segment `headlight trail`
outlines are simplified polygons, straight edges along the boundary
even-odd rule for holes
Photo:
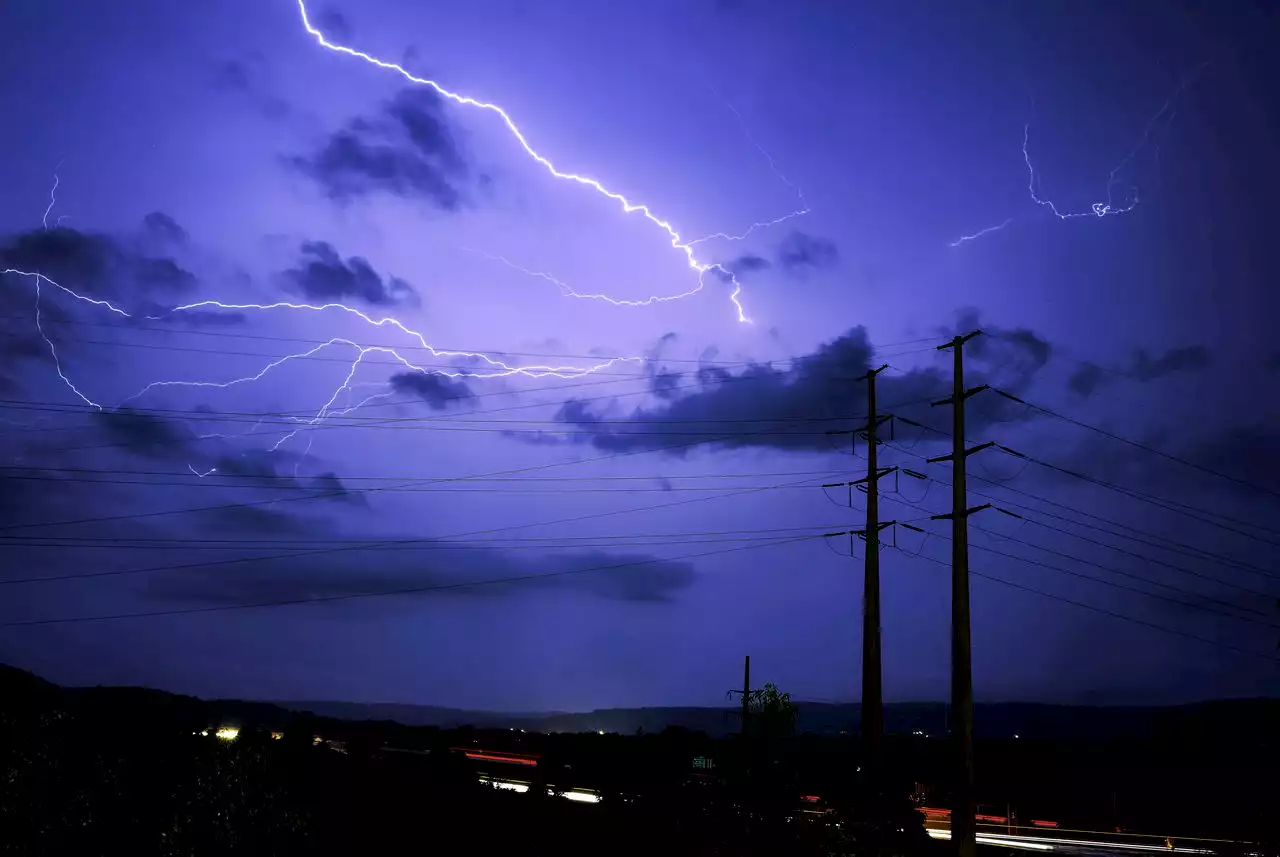
[[[718,263],[701,261],[694,253],[695,242],[685,240],[669,221],[656,216],[647,204],[634,202],[622,194],[609,189],[600,181],[590,176],[562,170],[548,157],[536,150],[507,111],[497,104],[454,92],[436,81],[416,76],[399,64],[381,59],[357,49],[331,41],[311,22],[305,0],[297,0],[301,21],[307,33],[321,46],[330,51],[352,57],[399,75],[411,83],[428,87],[440,96],[458,104],[486,111],[497,115],[525,153],[555,178],[586,187],[617,203],[625,214],[638,214],[665,233],[672,248],[682,253],[688,267],[696,274],[696,285],[681,294],[638,301],[620,300],[601,293],[580,293],[570,290],[568,296],[602,300],[618,306],[644,306],[694,295],[704,289],[706,273],[717,272],[732,285],[730,299],[736,309],[738,322],[751,323],[740,299],[742,288],[733,272]],[[774,221],[779,222],[806,212],[800,211]],[[766,224],[755,224],[748,232],[755,228]]]

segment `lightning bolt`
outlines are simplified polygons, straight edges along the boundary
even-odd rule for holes
[[[614,306],[627,307],[641,307],[678,300],[692,296],[702,289],[701,284],[683,293],[660,296],[655,295],[642,299],[618,299],[603,293],[587,293],[579,292],[563,281],[548,273],[529,269],[515,263],[503,256],[467,248],[462,248],[504,265],[518,272],[533,278],[544,280],[556,286],[565,297],[602,301]],[[745,321],[750,319],[739,319]]]
[[[615,357],[590,365],[512,365],[482,352],[440,349],[431,345],[422,333],[391,316],[374,317],[356,308],[340,303],[313,304],[284,301],[269,303],[231,303],[215,300],[203,300],[171,308],[162,314],[140,316],[147,321],[163,320],[173,315],[210,308],[229,312],[286,310],[349,315],[374,328],[391,327],[403,333],[434,359],[465,360],[480,364],[482,368],[458,369],[420,366],[401,354],[396,348],[384,345],[370,346],[345,337],[335,337],[305,350],[274,359],[252,374],[217,381],[169,379],[152,381],[119,403],[125,405],[156,389],[177,387],[222,390],[259,381],[271,372],[288,362],[308,358],[325,349],[341,346],[353,348],[356,353],[344,378],[312,418],[289,417],[299,426],[286,433],[269,448],[274,451],[303,431],[335,416],[345,415],[375,400],[391,395],[393,391],[369,395],[356,404],[335,411],[334,405],[344,393],[349,397],[355,384],[354,379],[366,356],[372,353],[387,354],[407,371],[457,378],[494,378],[516,376],[533,378],[552,377],[575,379],[622,363],[643,362],[643,357]],[[105,300],[87,296],[40,273],[8,268],[0,273],[30,278],[35,284],[35,326],[50,352],[59,378],[84,403],[100,411],[105,407],[87,395],[65,373],[55,345],[43,328],[41,307],[42,285],[47,283],[72,298],[130,319],[139,317]],[[217,470],[199,471],[188,465],[194,474],[202,478]],[[224,434],[206,434],[200,438],[231,438]]]
[[[765,159],[774,175],[785,185],[793,191],[802,207],[772,220],[751,224],[744,232],[737,234],[718,232],[688,242],[690,247],[712,240],[741,241],[757,230],[766,229],[795,218],[809,214],[811,210],[802,189],[791,181],[783,172],[772,155],[754,137],[740,111],[714,87],[709,86],[710,91],[733,113],[745,138]]]
[[[38,273],[35,277],[35,325],[41,337],[49,349],[58,375],[69,389],[86,404],[101,412],[102,406],[85,395],[77,387],[64,373],[56,347],[44,330],[42,323],[41,296],[41,281],[52,282]]]
[[[1002,230],[1013,222],[1013,218],[1008,218],[1001,223],[987,227],[969,235],[965,235],[950,243],[949,246],[953,248],[958,247],[967,242],[975,240],[993,232]]]
[[[1058,219],[1063,221],[1090,217],[1098,219],[1130,213],[1138,206],[1141,200],[1139,189],[1132,185],[1124,202],[1116,203],[1116,191],[1120,183],[1120,174],[1148,144],[1154,128],[1166,114],[1171,114],[1164,124],[1167,129],[1176,114],[1171,112],[1183,93],[1208,65],[1202,63],[1183,76],[1175,90],[1148,120],[1137,143],[1109,173],[1105,191],[1106,197],[1080,210],[1061,210],[1054,201],[1039,195],[1040,181],[1029,151],[1031,121],[1025,124],[1021,151],[1028,175],[1028,194],[1035,204],[1047,210]],[[961,237],[948,245],[953,248],[991,233],[1001,231],[1016,219],[1008,218],[1003,222]],[[1031,102],[1033,116],[1036,109],[1033,96]],[[1158,144],[1156,151],[1157,164],[1160,148]]]
[[[365,52],[331,41],[312,23],[304,0],[296,0],[304,29],[320,46],[332,52],[352,57],[399,75],[411,83],[429,88],[442,97],[457,104],[492,113],[498,117],[526,154],[554,178],[588,188],[617,203],[625,214],[638,214],[666,234],[672,248],[682,254],[688,266],[697,276],[696,285],[683,293],[666,297],[653,297],[639,301],[618,300],[602,294],[567,291],[567,296],[601,300],[619,306],[645,306],[695,295],[705,287],[705,276],[712,271],[720,275],[733,286],[730,298],[736,309],[738,322],[751,323],[740,299],[742,288],[734,273],[718,263],[701,261],[695,254],[694,246],[717,235],[693,241],[685,240],[670,222],[656,215],[647,204],[634,202],[592,177],[560,169],[552,160],[535,149],[521,129],[506,110],[497,104],[454,92],[436,81],[416,76],[399,64],[380,59]],[[794,213],[773,222],[780,222],[800,214]],[[762,224],[756,224],[744,236]]]
[[[152,381],[118,403],[124,405],[160,388],[227,389],[256,382],[288,362],[307,358],[322,350],[341,347],[354,349],[355,354],[345,376],[311,418],[289,417],[299,425],[269,447],[274,451],[304,430],[358,409],[372,401],[392,395],[394,391],[376,392],[351,405],[353,389],[362,386],[387,386],[354,381],[367,355],[375,352],[389,355],[408,371],[458,378],[540,377],[578,378],[623,362],[643,362],[643,357],[616,357],[591,365],[513,365],[481,352],[446,350],[433,347],[422,334],[392,316],[376,317],[342,303],[309,304],[284,301],[269,303],[232,303],[216,300],[204,300],[174,307],[158,315],[139,316],[105,299],[91,296],[36,272],[6,267],[0,274],[26,278],[34,283],[36,329],[49,350],[56,371],[63,384],[81,401],[100,412],[106,407],[81,390],[68,375],[53,340],[44,329],[42,312],[43,286],[47,285],[71,299],[128,319],[162,320],[171,316],[203,309],[264,313],[279,311],[350,315],[371,328],[392,327],[434,358],[471,362],[471,368],[430,368],[416,364],[389,345],[367,346],[346,337],[335,337],[309,349],[275,358],[251,374],[219,380],[164,379]],[[740,299],[742,288],[733,271],[717,263],[699,260],[693,247],[713,239],[739,241],[756,231],[808,213],[809,209],[802,192],[784,176],[774,160],[749,133],[740,113],[730,105],[750,143],[765,157],[776,176],[795,191],[803,207],[775,220],[753,224],[741,234],[716,233],[693,241],[685,240],[670,222],[656,215],[647,204],[634,202],[589,176],[562,170],[535,149],[512,118],[501,106],[454,92],[436,82],[413,75],[401,66],[329,40],[310,20],[304,0],[297,0],[302,25],[322,48],[395,72],[413,84],[426,86],[455,103],[495,114],[529,157],[557,179],[588,188],[619,205],[625,215],[639,215],[666,235],[672,248],[682,255],[697,283],[678,295],[655,295],[639,300],[616,299],[604,293],[578,291],[551,275],[527,270],[501,257],[490,257],[512,268],[555,284],[565,296],[606,302],[616,306],[637,307],[683,299],[702,291],[707,273],[716,273],[733,286],[729,296],[740,322],[752,323]],[[60,161],[41,221],[45,230],[58,198]],[[203,479],[218,472],[216,468],[199,469],[188,464],[191,474]],[[347,406],[339,409],[336,404],[345,394]],[[200,438],[231,437],[223,434],[206,434]]]
[[[56,204],[56,192],[60,183],[60,178],[58,174],[58,170],[62,164],[61,160],[55,168],[53,175],[54,181],[50,191],[50,200],[48,205],[42,216],[42,223],[44,229],[49,229],[47,221],[49,216]],[[54,224],[56,225],[62,220],[61,215]]]

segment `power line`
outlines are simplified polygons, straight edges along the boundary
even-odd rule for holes
[[[1260,611],[1160,581],[1148,578],[1068,554],[1011,536],[993,532],[975,525],[975,529],[986,534],[1041,550],[1122,576],[1128,577],[1190,596],[1211,601],[1236,610],[1264,615]],[[1041,567],[1157,598],[1193,608],[1205,610],[1245,621],[1258,622],[1252,619],[1232,614],[1225,614],[1199,604],[1184,602],[1115,582],[1083,574],[1012,554],[1008,554],[982,545],[972,545],[978,549]],[[1233,583],[1168,564],[1139,554],[1129,554],[1135,557],[1158,564],[1269,599],[1271,594],[1239,586]],[[895,502],[923,511],[927,511],[917,504],[900,499]],[[931,536],[950,541],[949,537],[930,531],[925,531],[926,539]],[[1093,542],[1102,546],[1122,550],[1100,542]],[[1259,622],[1270,627],[1280,627],[1268,622]],[[1034,521],[1030,521],[1052,529],[1059,529]],[[990,497],[998,502],[1005,502],[999,498]],[[1063,530],[1058,530],[1068,535],[1076,535]]]
[[[663,558],[649,558],[582,569],[569,569],[558,572],[520,575],[479,581],[471,581],[368,592],[341,594],[250,603],[209,605],[195,607],[90,616],[30,620],[0,623],[0,628],[62,624],[203,613],[250,609],[271,608],[305,604],[322,603],[460,589],[488,585],[533,581],[586,573],[636,567],[661,562],[674,562],[712,555],[798,543],[815,537],[806,536],[779,540],[770,544],[740,546]]]
[[[43,319],[42,324],[72,326],[99,327],[111,329],[226,338],[236,338],[318,345],[330,340],[296,337],[287,337],[222,330],[208,330],[179,327],[161,327],[136,324],[121,324],[64,319]],[[577,354],[511,351],[502,349],[459,348],[447,349],[440,348],[435,351],[463,351],[492,355],[558,359],[610,360],[635,359],[635,355]],[[753,361],[723,361],[659,357],[655,358],[640,358],[648,362],[661,362],[726,367],[737,367],[753,365]],[[377,342],[367,343],[363,347],[396,349],[406,351],[433,351],[421,345]],[[935,341],[932,336],[909,340],[879,344],[871,347],[878,353],[886,349]],[[32,317],[23,315],[0,316],[0,320],[30,321]],[[804,360],[808,355],[781,359],[792,361]],[[929,347],[918,351],[933,350]],[[903,354],[916,353],[909,350]]]
[[[1177,547],[1170,547],[1069,518],[990,494],[971,491],[978,496],[1033,513],[1046,516],[1144,544],[1202,560],[1209,558],[1235,570],[1252,572],[1263,576],[1275,578],[1280,576],[1267,570],[1195,548],[1116,522],[1117,526],[1170,542]],[[1103,542],[1029,518],[1022,518],[1027,522],[1155,564],[1265,598],[1272,598],[1271,594],[1200,572],[1189,569]],[[976,477],[1000,490],[1014,492],[1038,501],[1070,510],[1089,517],[1110,522],[1110,520],[1058,502],[987,479]],[[920,509],[919,504],[902,499],[894,501]],[[925,476],[930,481],[949,486],[945,480]]]
[[[1088,575],[1068,569],[1002,551],[983,545],[972,545],[976,548],[1000,556],[1050,570],[1133,592],[1174,604],[1268,627],[1280,629],[1280,625],[1270,622],[1224,612],[1205,605],[1186,601],[1132,587],[1115,581]],[[1156,586],[1217,603],[1236,610],[1258,613],[1257,611],[1169,584],[1147,578],[1067,554],[1013,537],[1005,537],[993,534],[1015,542],[1088,565],[1111,573],[1141,581]],[[990,531],[976,527],[980,531],[993,535]]]
[[[1123,486],[1067,468],[1062,467],[1032,456],[1025,456],[1035,463],[1046,468],[1111,490],[1149,504],[1220,528],[1275,547],[1280,547],[1280,541],[1276,541],[1224,524],[1220,521],[1206,520],[1206,517],[1218,518],[1245,527],[1251,527],[1271,534],[1280,535],[1280,531],[1188,504],[1153,495]]]
[[[389,549],[404,547],[437,547],[418,538],[388,539],[260,538],[232,539],[140,536],[65,537],[61,536],[4,536],[4,543],[19,547],[42,546],[66,548],[117,549],[134,549],[139,547],[171,549],[223,549],[242,550],[272,548],[306,548],[323,545],[385,546]],[[503,537],[466,539],[465,544],[567,545],[600,541],[617,544],[633,539],[655,540],[658,544],[707,537],[725,537],[731,540],[747,540],[761,533],[786,534],[825,532],[838,525],[809,525],[796,527],[756,528],[745,530],[689,531],[665,533],[594,534],[581,536]],[[448,548],[452,543],[440,546]],[[762,538],[777,538],[773,535]]]
[[[388,487],[382,490],[386,493],[459,493],[556,495],[583,493],[666,493],[720,491],[726,486],[676,486],[549,488],[494,487],[488,486],[477,488]],[[245,490],[312,491],[333,490],[329,485],[310,486],[302,485],[274,485],[267,483],[238,483],[210,482],[200,478],[177,481],[109,479],[93,479],[28,475],[0,476],[0,480],[36,481],[79,484],[126,485],[162,487],[175,486],[206,490]],[[745,486],[747,487],[776,488],[780,486]],[[789,488],[808,488],[797,485]]]
[[[995,389],[998,394],[1045,414],[1056,418],[1068,423],[1097,433],[1110,439],[1121,442],[1149,453],[1198,471],[1280,499],[1280,492],[1219,471],[1169,453],[1149,445],[1067,416],[1057,411],[1035,403],[1024,400],[1007,392]]]
[[[597,482],[655,480],[728,479],[804,476],[820,476],[838,472],[834,469],[749,473],[669,474],[578,476],[541,476],[485,478],[481,477],[469,477],[468,482],[524,483]],[[187,477],[193,475],[188,471],[160,471],[92,468],[46,467],[35,465],[0,465],[0,471],[27,470],[43,473],[74,473],[95,475],[158,476]],[[352,475],[344,473],[341,478],[344,482],[359,481],[399,481],[407,478],[418,479],[447,479],[447,476],[426,476]],[[285,474],[234,473],[227,476],[250,479],[294,481],[296,477]]]
[[[1206,524],[1275,546],[1280,547],[1280,542],[1275,542],[1210,519],[1214,517],[1240,525],[1279,535],[1280,531],[1191,505],[1148,494],[1074,471],[997,444],[1002,451],[1078,479],[1105,487],[1167,511],[1172,511],[1192,518]],[[1058,502],[1008,486],[1004,482],[975,476],[979,480],[999,489],[1020,494],[1101,520],[1109,520]],[[925,457],[907,448],[891,445],[896,450],[904,454],[927,461]],[[899,417],[904,421],[916,425],[921,425]],[[1118,526],[1133,529],[1117,522]]]
[[[971,575],[1034,594],[1156,630],[1190,639],[1213,646],[1225,648],[1241,653],[1280,663],[1280,659],[1264,652],[1243,648],[1227,643],[1116,612],[1090,604],[1050,593],[1022,584],[970,569]],[[917,555],[903,552],[908,556],[928,561],[949,568],[949,563],[921,554]]]
[[[356,550],[368,550],[381,544],[373,543],[321,548],[257,557],[241,557],[215,561],[153,567],[138,569],[118,569],[53,576],[0,580],[0,585],[107,577],[228,565],[340,553]],[[699,497],[635,508],[592,513],[554,520],[496,527],[463,533],[410,540],[395,539],[389,542],[397,544],[438,542],[527,528],[562,524],[687,505],[694,503],[746,495],[769,489],[750,488],[708,497]],[[232,504],[232,507],[258,505],[262,503]],[[110,519],[136,517],[146,517],[125,515]]]

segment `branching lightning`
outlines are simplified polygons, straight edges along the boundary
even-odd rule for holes
[[[606,301],[617,306],[645,306],[695,295],[704,288],[706,273],[717,272],[732,285],[730,299],[736,309],[739,322],[751,323],[740,300],[742,288],[734,273],[718,263],[700,261],[694,253],[694,246],[713,237],[735,238],[724,233],[691,241],[685,240],[670,222],[657,216],[647,204],[634,202],[622,194],[609,189],[598,180],[589,176],[561,170],[554,162],[534,148],[524,133],[502,106],[449,90],[436,81],[416,76],[399,64],[380,59],[362,51],[330,41],[311,21],[304,0],[296,0],[305,31],[324,49],[359,59],[374,66],[396,73],[411,83],[428,87],[442,97],[458,104],[490,112],[498,116],[525,153],[555,178],[587,187],[618,204],[625,214],[638,214],[665,233],[672,248],[683,255],[688,266],[697,276],[697,285],[678,295],[634,301],[616,299],[602,293],[580,293],[570,289],[564,292],[567,296]],[[744,237],[755,229],[781,222],[808,212],[806,205],[804,210],[790,214],[766,224],[755,224],[739,237]],[[782,175],[766,152],[776,174]],[[795,187],[782,176],[789,186]]]
[[[1137,143],[1109,173],[1105,191],[1105,199],[1094,202],[1085,209],[1075,210],[1061,210],[1053,200],[1040,196],[1040,180],[1029,151],[1031,122],[1025,123],[1021,152],[1028,175],[1028,193],[1032,201],[1062,221],[1090,217],[1098,219],[1130,213],[1139,205],[1141,198],[1138,186],[1130,186],[1128,194],[1118,203],[1116,198],[1117,190],[1121,183],[1120,174],[1148,144],[1154,127],[1168,114],[1164,127],[1171,125],[1174,115],[1173,108],[1180,96],[1208,64],[1202,63],[1185,75],[1177,87],[1156,113],[1149,118]],[[1011,217],[1000,223],[961,237],[948,245],[953,248],[991,233],[1001,231],[1017,219]],[[1032,97],[1032,116],[1035,111],[1035,103]],[[1160,146],[1156,150],[1157,165]]]
[[[393,347],[384,345],[370,346],[345,337],[335,337],[300,352],[287,354],[271,361],[252,374],[217,381],[205,380],[163,379],[150,382],[136,392],[124,398],[119,404],[126,405],[156,389],[180,387],[222,390],[259,381],[272,371],[291,361],[308,358],[325,349],[342,346],[354,349],[355,355],[344,378],[312,418],[288,417],[299,426],[286,433],[269,448],[273,451],[305,429],[316,426],[328,419],[347,414],[375,400],[391,395],[386,391],[370,395],[353,405],[334,410],[334,405],[344,393],[349,397],[355,385],[354,377],[369,353],[387,354],[407,371],[456,378],[492,378],[518,376],[534,378],[551,377],[574,379],[623,363],[644,361],[642,357],[615,357],[590,365],[512,365],[482,352],[440,349],[432,346],[420,332],[391,316],[376,318],[356,308],[339,303],[311,304],[283,301],[271,303],[231,303],[215,300],[204,300],[174,307],[159,315],[136,316],[106,300],[90,297],[36,272],[7,268],[0,273],[28,278],[35,283],[35,327],[50,351],[56,372],[67,388],[84,403],[100,411],[105,407],[87,395],[65,374],[56,346],[43,327],[41,310],[42,284],[49,284],[74,299],[109,311],[128,319],[159,320],[186,312],[209,309],[233,312],[286,310],[322,313],[331,311],[353,316],[373,328],[393,327],[411,339],[416,350],[425,350],[431,357],[475,362],[482,365],[479,369],[427,367],[416,364]],[[189,464],[192,473],[202,478],[215,473],[216,469],[201,471]],[[217,433],[200,436],[206,438],[231,436]]]
[[[153,380],[118,402],[115,407],[125,406],[161,388],[224,390],[257,382],[280,367],[328,349],[349,348],[354,355],[342,379],[312,417],[285,417],[297,425],[269,447],[274,451],[303,431],[394,394],[387,383],[357,382],[356,377],[369,353],[387,354],[406,371],[457,378],[550,377],[574,379],[626,362],[643,362],[642,357],[616,357],[589,365],[515,365],[481,352],[448,350],[433,347],[422,334],[392,316],[376,317],[344,303],[235,303],[209,299],[177,306],[158,314],[142,315],[54,280],[39,271],[5,267],[0,275],[26,279],[34,284],[36,330],[48,349],[59,379],[80,401],[98,411],[108,408],[78,386],[66,372],[56,344],[45,329],[41,303],[51,288],[71,299],[130,320],[159,321],[200,310],[261,313],[286,312],[347,316],[371,328],[392,328],[410,340],[412,347],[448,364],[444,367],[418,365],[389,345],[365,345],[351,338],[335,337],[307,349],[273,359],[251,374],[214,380],[173,378]],[[707,273],[715,273],[732,286],[730,296],[740,322],[751,323],[740,300],[742,288],[733,271],[717,263],[700,261],[692,248],[711,239],[738,241],[755,231],[809,213],[802,192],[783,175],[772,158],[742,126],[748,140],[764,155],[775,174],[797,194],[803,208],[771,221],[753,224],[739,236],[720,232],[694,241],[685,240],[670,222],[655,215],[647,204],[635,202],[608,188],[595,178],[562,170],[535,149],[508,113],[501,106],[450,91],[432,80],[414,76],[401,66],[330,41],[310,20],[304,0],[296,0],[304,29],[324,48],[397,73],[413,84],[426,86],[452,102],[495,114],[529,157],[557,179],[585,187],[618,204],[624,214],[637,214],[667,235],[671,247],[680,253],[696,276],[696,285],[676,295],[656,295],[640,300],[618,299],[602,292],[579,291],[551,275],[529,270],[498,256],[489,257],[523,273],[552,283],[567,297],[602,301],[621,308],[647,306],[690,297],[703,290]],[[57,167],[41,222],[46,230],[56,204],[60,178]],[[193,476],[202,479],[218,474],[217,468],[187,465]],[[381,389],[352,403],[354,389],[373,386]],[[197,437],[230,439],[238,436],[211,432]],[[741,124],[742,116],[729,104]],[[304,459],[312,444],[308,437]],[[344,407],[337,406],[345,395]]]
[[[57,374],[69,389],[86,404],[100,411],[103,406],[85,396],[65,374],[55,345],[44,330],[42,322],[41,303],[41,280],[52,282],[40,275],[35,276],[35,325],[39,334],[48,347],[54,363]]]
[[[529,269],[515,263],[503,256],[486,252],[470,250],[492,261],[497,262],[527,276],[544,280],[556,286],[564,296],[582,299],[603,301],[614,306],[629,307],[639,307],[679,300],[696,294],[702,287],[701,282],[695,287],[683,293],[661,296],[655,295],[642,299],[618,299],[602,293],[587,293],[579,292],[563,281],[548,273]],[[736,290],[733,296],[738,295]]]

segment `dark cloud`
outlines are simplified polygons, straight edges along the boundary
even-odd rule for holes
[[[333,246],[323,241],[308,241],[301,245],[302,260],[298,266],[284,271],[281,275],[287,286],[309,299],[324,302],[355,298],[373,305],[418,305],[419,299],[416,291],[408,282],[393,276],[384,279],[363,257],[350,257],[344,261]]]
[[[325,472],[316,476],[309,481],[307,487],[319,493],[332,496],[328,498],[357,505],[367,505],[368,501],[364,493],[353,491],[346,486],[334,472]]]
[[[826,269],[834,266],[839,260],[838,247],[828,239],[813,236],[800,231],[794,231],[780,244],[778,252],[778,262],[787,271],[797,271],[807,269]]]
[[[658,371],[652,375],[650,388],[653,395],[661,399],[669,400],[675,397],[678,391],[679,383],[683,377],[682,373],[667,371]]]
[[[408,545],[385,551],[347,551],[200,570],[195,569],[153,581],[150,593],[153,597],[218,604],[231,604],[335,598],[381,592],[436,589],[434,596],[512,596],[535,590],[579,591],[610,600],[656,603],[669,602],[696,579],[692,564],[637,554],[588,553],[550,554],[538,557],[516,556],[509,552],[431,539],[412,539]],[[274,519],[255,515],[253,520],[243,518],[235,523],[274,526]],[[413,603],[401,596],[373,602],[386,604]]]
[[[469,174],[468,165],[457,137],[447,120],[443,100],[430,89],[415,87],[400,91],[373,119],[357,118],[332,135],[313,154],[291,158],[289,164],[315,180],[334,201],[345,202],[377,191],[407,198],[422,199],[445,211],[457,210],[463,204],[463,185]]]
[[[95,420],[107,443],[115,447],[145,458],[161,460],[172,460],[182,458],[190,454],[196,442],[196,437],[186,425],[150,414],[123,408],[118,410],[104,410],[95,414]]]
[[[215,69],[213,82],[215,89],[245,98],[260,112],[269,119],[281,119],[292,113],[290,105],[283,99],[269,92],[263,81],[265,74],[265,57],[255,54],[245,59],[233,59],[220,63]]]
[[[1172,349],[1153,359],[1145,350],[1140,350],[1135,356],[1132,374],[1140,381],[1151,381],[1172,373],[1207,368],[1211,363],[1210,353],[1204,346],[1197,345]]]
[[[465,381],[436,373],[416,372],[406,372],[392,375],[389,382],[397,392],[410,393],[420,398],[434,410],[444,410],[451,404],[459,403],[475,396]]]
[[[1082,397],[1088,397],[1107,381],[1108,377],[1106,371],[1096,364],[1087,361],[1081,363],[1075,371],[1068,378],[1067,385],[1070,391]]]
[[[769,260],[754,254],[745,254],[711,269],[711,272],[724,282],[732,282],[735,277],[739,277],[771,268],[772,264]]]
[[[222,534],[251,535],[302,534],[309,531],[309,523],[302,518],[289,512],[258,506],[240,506],[227,504],[227,506],[190,514],[190,522],[198,531],[205,530]]]
[[[171,216],[159,211],[154,211],[146,215],[143,220],[144,229],[151,235],[159,239],[177,245],[185,244],[188,238],[188,234]]]
[[[52,229],[40,229],[14,235],[0,245],[0,265],[29,272],[38,272],[55,281],[99,297],[116,297],[127,294],[157,296],[191,292],[197,285],[197,277],[171,258],[150,255],[129,247],[111,236],[82,232],[70,228],[60,227]]]
[[[353,30],[348,19],[338,10],[330,6],[325,6],[316,13],[314,20],[317,26],[326,36],[339,41],[349,42],[353,35]]]
[[[746,273],[768,269],[772,263],[767,259],[758,255],[746,254],[732,261],[728,266],[737,273]]]
[[[1141,382],[1150,382],[1175,373],[1199,370],[1210,366],[1212,362],[1211,352],[1200,344],[1172,349],[1154,357],[1142,348],[1135,352],[1128,367],[1110,370],[1090,362],[1082,362],[1068,379],[1067,385],[1072,392],[1082,397],[1087,397],[1104,385],[1111,383],[1119,377],[1124,377]]]
[[[709,443],[722,448],[762,447],[798,451],[828,451],[832,448],[824,430],[849,427],[850,417],[863,411],[854,401],[855,381],[876,362],[864,328],[857,327],[780,369],[770,364],[753,364],[735,373],[722,367],[702,365],[694,374],[696,388],[684,395],[670,397],[653,406],[636,408],[626,418],[605,421],[584,400],[565,401],[556,418],[586,433],[576,437],[597,447],[610,452],[673,447],[672,454],[680,455],[708,434],[725,436]],[[970,387],[989,382],[1017,396],[1049,361],[1050,345],[1031,331],[988,328],[985,336],[971,342],[966,380]],[[879,401],[885,411],[904,407],[914,420],[946,430],[946,418],[927,404],[951,393],[951,373],[930,367],[880,375],[878,382]],[[1029,418],[1035,413],[998,395],[973,397],[968,404],[969,425],[976,431],[993,423]]]
[[[237,484],[259,484],[265,489],[278,489],[291,492],[302,490],[314,493],[322,500],[333,500],[366,506],[367,500],[362,493],[351,491],[334,472],[325,472],[313,477],[300,476],[297,472],[304,457],[282,450],[251,450],[239,454],[221,456],[214,461],[209,484],[216,486],[221,479],[229,479]]]

